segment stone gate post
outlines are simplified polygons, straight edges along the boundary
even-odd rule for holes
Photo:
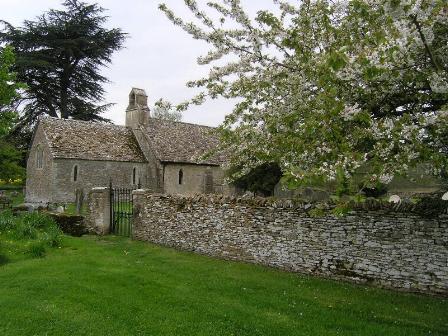
[[[88,214],[86,218],[86,223],[89,230],[98,234],[104,235],[109,233],[110,225],[110,192],[109,188],[105,187],[97,187],[92,189],[89,193],[88,198]]]

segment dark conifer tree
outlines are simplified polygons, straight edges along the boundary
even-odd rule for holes
[[[20,123],[23,128],[32,125],[37,118],[42,115],[49,115],[53,117],[100,121],[106,121],[100,114],[110,105],[102,103],[104,96],[103,84],[108,81],[100,72],[102,68],[110,63],[113,52],[121,48],[126,35],[119,28],[107,29],[104,25],[108,17],[104,15],[104,9],[96,4],[89,4],[76,0],[67,0],[63,2],[64,10],[50,10],[32,21],[25,21],[22,27],[15,27],[4,21],[4,28],[0,33],[0,41],[10,45],[14,48],[16,55],[16,62],[14,70],[17,74],[17,79],[27,84],[27,88],[23,98],[23,110],[21,114]]]

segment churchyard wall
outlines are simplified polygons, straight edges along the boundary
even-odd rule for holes
[[[351,211],[343,216],[333,215],[330,209],[316,211],[312,204],[295,203],[291,200],[274,200],[257,198],[247,199],[215,195],[187,196],[157,194],[138,189],[134,194],[134,213],[133,238],[217,257],[266,265],[290,271],[352,281],[403,290],[448,295],[448,215],[425,216],[393,205],[382,205],[373,210],[367,208]]]

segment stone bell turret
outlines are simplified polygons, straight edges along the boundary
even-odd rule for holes
[[[126,121],[125,123],[126,127],[136,128],[147,125],[149,121],[150,115],[150,110],[147,103],[147,96],[145,90],[133,87],[129,95],[129,104],[126,110]]]

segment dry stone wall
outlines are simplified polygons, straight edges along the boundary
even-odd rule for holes
[[[448,295],[448,217],[444,215],[426,219],[417,214],[387,210],[361,210],[352,212],[343,217],[328,215],[321,217],[311,217],[306,205],[298,205],[289,200],[273,201],[252,199],[248,200],[209,195],[190,197],[163,195],[139,190],[134,192],[134,215],[133,238],[223,258],[262,264],[292,271],[373,284],[377,286]]]

